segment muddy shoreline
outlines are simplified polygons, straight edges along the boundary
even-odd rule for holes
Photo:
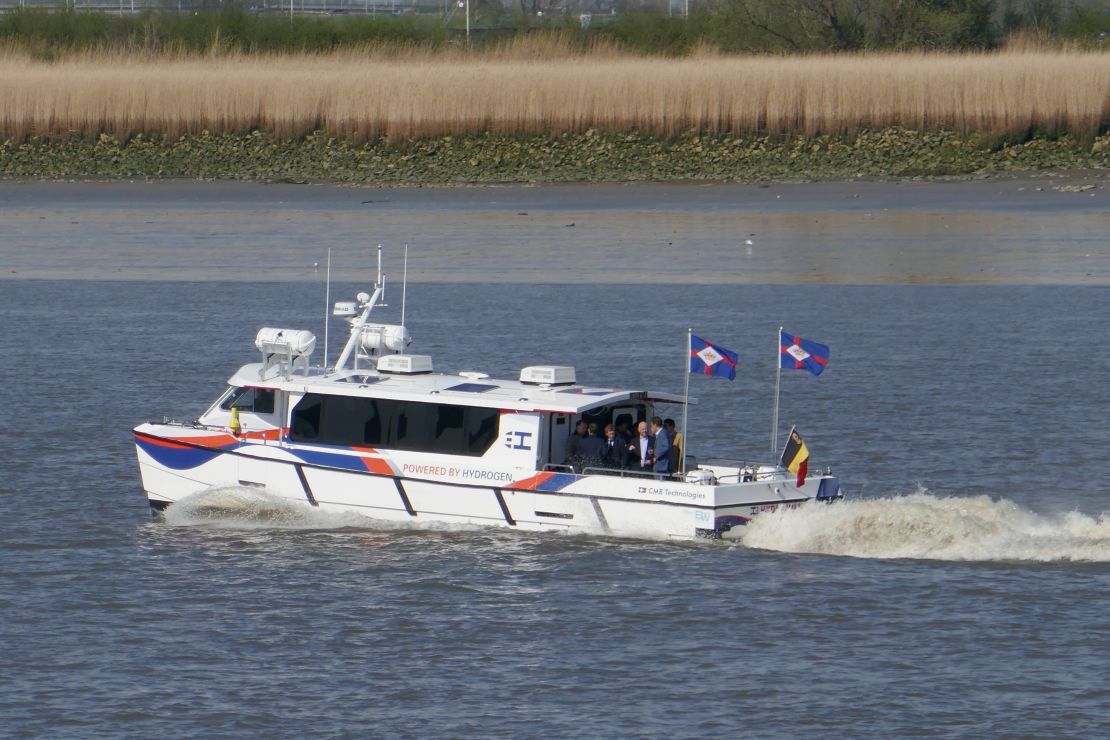
[[[579,134],[527,137],[486,135],[356,143],[317,133],[301,139],[280,139],[262,133],[186,136],[172,140],[139,136],[123,141],[108,136],[0,141],[0,179],[128,178],[346,182],[373,185],[424,185],[667,182],[816,182],[859,178],[990,177],[1058,170],[1109,171],[1110,133],[1087,143],[1066,137],[1007,143],[951,132],[920,132],[891,128],[847,138],[790,136],[709,137],[689,134],[672,139],[592,131]]]

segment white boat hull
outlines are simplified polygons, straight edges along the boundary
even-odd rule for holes
[[[481,468],[472,460],[407,458],[405,454],[376,450],[296,445],[274,439],[242,439],[217,431],[176,424],[144,424],[134,431],[144,490],[155,512],[204,489],[228,485],[250,486],[295,503],[325,511],[353,511],[377,519],[420,525],[464,524],[506,527],[532,531],[569,530],[618,536],[686,539],[737,535],[737,528],[760,513],[839,497],[837,479],[827,476],[811,479],[799,488],[789,473],[770,468],[755,481],[708,484],[627,476]]]

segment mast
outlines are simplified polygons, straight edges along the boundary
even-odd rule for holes
[[[351,322],[350,336],[335,366],[336,371],[344,370],[347,362],[354,353],[357,370],[357,354],[356,349],[361,338],[363,328],[366,324],[374,307],[378,305],[384,291],[384,286],[381,271],[381,261],[382,247],[378,244],[378,275],[373,294],[359,293],[357,297],[363,312],[357,318]]]
[[[777,450],[777,434],[779,415],[779,405],[781,374],[781,343],[783,327],[780,326],[776,341],[774,362],[776,371],[772,423],[771,450],[773,458]]]

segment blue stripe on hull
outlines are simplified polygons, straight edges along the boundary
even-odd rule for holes
[[[567,473],[558,473],[545,480],[537,486],[534,490],[539,491],[552,492],[556,492],[560,491],[578,480],[581,476]]]
[[[221,451],[196,447],[172,447],[161,445],[140,437],[136,437],[135,441],[138,447],[149,455],[162,466],[175,470],[187,470],[198,467],[212,460],[221,454]]]
[[[313,465],[367,473],[367,466],[361,458],[356,456],[304,449],[285,448],[285,450],[304,462]]]

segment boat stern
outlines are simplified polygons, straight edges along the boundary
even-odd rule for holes
[[[697,536],[714,539],[740,539],[744,528],[758,515],[773,513],[783,509],[796,509],[805,506],[834,503],[844,498],[839,479],[829,471],[798,486],[792,475],[779,471],[771,473],[758,473],[735,485],[719,487],[716,493],[712,527],[697,528]]]

